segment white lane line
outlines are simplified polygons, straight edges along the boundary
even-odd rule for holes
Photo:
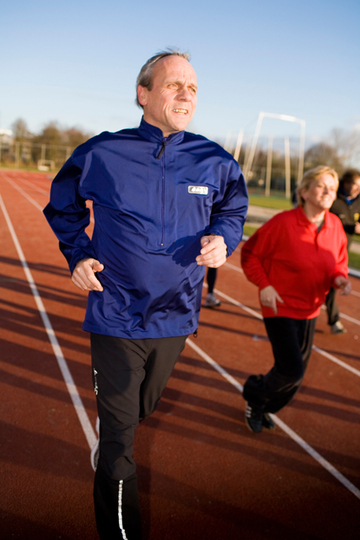
[[[222,292],[217,289],[214,289],[214,292],[219,296],[228,301],[234,305],[239,307],[250,314],[259,319],[262,320],[263,318],[261,314],[237,301],[231,297]]]
[[[9,183],[18,191],[32,204],[39,210],[43,213],[43,206],[41,206],[29,195],[19,186],[5,174],[1,173],[2,177]],[[91,213],[90,218],[90,222],[94,224],[94,219],[92,215],[92,209],[90,206],[89,209]],[[49,198],[49,193],[45,193]]]
[[[277,416],[272,414],[271,417],[278,426],[295,442],[305,451],[326,470],[333,476],[353,494],[360,500],[360,490],[355,486],[344,476],[329,462],[324,458],[281,420]],[[195,352],[207,362],[227,380],[232,385],[241,393],[243,392],[243,386],[239,383],[223,368],[191,340],[188,338],[186,342]]]
[[[18,179],[23,183],[27,185],[33,189],[34,190],[48,197],[49,197],[49,190],[47,190],[47,191],[41,188],[32,182],[23,178],[22,179],[19,175]]]
[[[360,371],[356,369],[332,355],[321,349],[313,345],[312,349],[321,355],[332,361],[350,372],[360,377]],[[231,297],[223,293],[217,289],[214,289],[215,294],[225,299],[234,305],[239,307],[253,316],[259,319],[263,319],[262,315],[251,309],[242,304]]]
[[[313,345],[313,350],[314,350],[320,354],[327,358],[333,362],[346,369],[356,375],[360,377],[360,371],[345,363],[339,359],[323,350]]]
[[[97,438],[91,424],[88,416],[63,354],[40,296],[27,263],[13,226],[1,196],[0,194],[0,206],[2,210],[24,271],[41,317],[50,342],[66,385],[67,389],[72,401],[84,433],[90,448],[92,448],[96,442]]]
[[[217,371],[233,386],[241,393],[243,392],[243,386],[223,368],[216,362],[206,353],[199,347],[189,338],[187,338],[186,343],[201,357],[207,362]]]
[[[228,262],[227,262],[223,265],[226,267],[228,267],[240,273],[244,273],[242,268],[240,267],[238,267]]]
[[[6,174],[2,173],[3,178],[9,183],[18,191],[30,202],[39,210],[42,212],[43,208],[31,197],[20,187],[8,177],[7,176]]]
[[[355,324],[360,325],[360,321],[352,317],[347,315],[342,312],[341,313],[341,318],[345,319],[346,320]]]
[[[342,312],[341,313],[340,315],[342,319],[348,320],[348,321],[358,325],[360,325],[360,321],[359,320],[347,315]],[[326,307],[324,306],[322,306],[322,309],[326,310]]]

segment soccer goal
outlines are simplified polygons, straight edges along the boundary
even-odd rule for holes
[[[55,162],[52,160],[51,160],[39,159],[37,165],[39,171],[51,171],[55,170]]]
[[[269,118],[276,119],[288,122],[294,122],[300,124],[299,151],[298,167],[297,176],[297,185],[300,182],[303,174],[304,164],[305,136],[305,121],[292,116],[270,113],[260,112],[250,149],[246,157],[244,165],[244,176],[247,181],[253,175],[251,170],[253,165],[256,150],[261,129],[264,118]],[[285,197],[289,199],[291,198],[291,182],[290,159],[290,147],[289,138],[285,137],[284,142],[285,170]],[[272,162],[272,139],[270,136],[268,147],[266,172],[265,191],[266,196],[270,195],[271,172]]]

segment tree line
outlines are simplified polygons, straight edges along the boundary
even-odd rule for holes
[[[87,132],[77,127],[64,128],[56,121],[49,121],[38,134],[35,134],[30,131],[25,120],[18,118],[12,125],[12,129],[14,141],[20,143],[44,144],[50,146],[57,146],[70,147],[73,149],[93,136],[93,133]]]
[[[38,167],[40,163],[44,163],[51,164],[51,170],[56,170],[60,168],[75,148],[93,136],[93,133],[88,132],[77,127],[63,128],[58,121],[49,121],[38,134],[30,131],[25,120],[19,117],[12,125],[12,139],[2,137],[0,140],[0,163],[6,166],[25,167],[29,168],[34,167]]]

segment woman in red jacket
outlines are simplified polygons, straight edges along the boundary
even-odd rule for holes
[[[269,414],[277,412],[289,402],[300,387],[311,352],[316,320],[327,293],[332,286],[340,289],[340,294],[347,295],[352,291],[348,278],[346,239],[340,219],[328,211],[336,197],[338,182],[337,172],[328,167],[321,166],[305,173],[298,190],[298,207],[278,214],[261,227],[243,246],[241,258],[244,272],[247,278],[259,287],[260,301],[266,330],[272,346],[275,363],[273,368],[265,375],[250,375],[244,386],[243,396],[246,401],[245,422],[252,432],[259,433],[263,428],[274,429],[274,424]]]

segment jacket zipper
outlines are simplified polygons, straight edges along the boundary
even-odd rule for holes
[[[162,183],[161,204],[161,241],[160,243],[162,247],[164,245],[165,229],[165,152],[166,140],[162,141],[162,146],[158,155],[157,154],[157,159],[162,159]]]

